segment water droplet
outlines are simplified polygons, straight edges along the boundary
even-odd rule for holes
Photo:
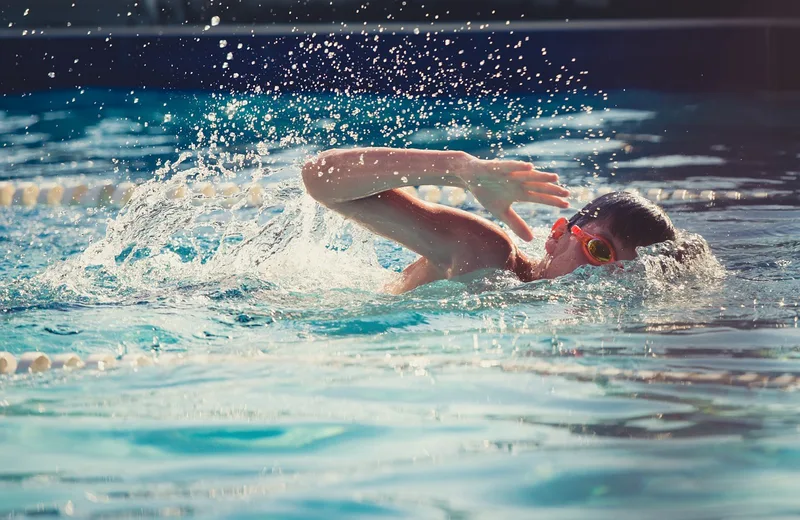
[[[211,26],[213,27],[219,25],[220,21],[220,17],[218,16],[213,16],[211,19]]]
[[[55,72],[52,72],[52,71],[48,73],[48,77],[53,78],[55,78]]]
[[[219,46],[220,48],[224,48],[226,47],[228,43],[226,39],[225,41],[224,39],[219,41]]]

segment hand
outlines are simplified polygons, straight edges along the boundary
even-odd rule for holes
[[[533,234],[530,227],[510,206],[515,202],[533,202],[563,208],[569,207],[569,202],[565,199],[569,194],[568,190],[555,184],[559,178],[557,174],[536,171],[531,163],[508,160],[486,160],[474,159],[464,173],[459,175],[477,200],[492,214],[505,223],[521,238],[526,241],[532,240]]]

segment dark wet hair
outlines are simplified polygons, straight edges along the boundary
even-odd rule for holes
[[[639,195],[628,192],[612,192],[594,199],[571,218],[568,225],[571,229],[572,225],[584,226],[593,220],[608,222],[611,231],[616,238],[625,244],[634,248],[669,241],[675,241],[677,234],[676,230],[670,219],[663,209],[650,201]]]

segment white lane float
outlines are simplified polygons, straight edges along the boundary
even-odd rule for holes
[[[61,353],[53,356],[51,362],[51,369],[58,369],[71,370],[83,368],[84,364],[80,358],[80,357],[73,353]]]
[[[65,189],[61,184],[51,182],[41,184],[37,200],[37,204],[42,205],[48,205],[53,206],[61,204],[64,196]]]
[[[446,186],[442,188],[442,203],[456,207],[464,205],[467,200],[467,191],[458,187]]]
[[[246,207],[260,207],[263,205],[264,197],[264,190],[258,183],[253,183],[246,187],[245,191],[246,195]]]
[[[16,190],[15,186],[9,182],[2,182],[0,185],[0,206],[9,206],[13,203],[14,194]]]
[[[437,186],[428,185],[424,185],[417,188],[417,196],[421,199],[427,202],[436,203],[441,202],[442,198],[442,193],[441,189]]]
[[[17,366],[17,360],[11,353],[7,352],[0,352],[0,374],[10,374],[16,372]]]
[[[122,207],[129,201],[135,188],[135,184],[131,182],[126,181],[117,185],[112,194],[110,200],[110,204],[115,207]]]
[[[110,354],[102,353],[95,353],[86,358],[85,365],[88,368],[103,371],[112,368],[116,365],[116,357]]]
[[[203,197],[208,198],[214,198],[216,194],[216,191],[213,185],[209,182],[202,182],[195,185],[193,191],[199,194]]]
[[[89,201],[88,200],[84,201],[84,195],[88,192],[89,188],[86,183],[76,183],[65,187],[65,189],[62,200],[62,203],[66,205],[80,205]]]
[[[155,362],[153,357],[142,354],[126,354],[121,358],[120,363],[119,361],[120,366],[143,367],[148,366],[152,366]]]
[[[97,184],[91,185],[84,194],[81,200],[82,205],[93,207],[102,207],[110,205],[113,194],[116,189],[113,183],[105,181]]]
[[[672,194],[670,198],[673,200],[691,200],[690,192],[685,189],[676,189]]]
[[[653,201],[659,201],[663,199],[664,190],[660,188],[650,188],[646,193],[647,198]]]
[[[238,185],[232,182],[227,182],[219,185],[217,192],[218,196],[220,199],[220,203],[223,207],[230,208],[237,204],[241,199],[240,194],[241,190]]]
[[[33,206],[37,203],[37,201],[40,189],[36,184],[28,182],[17,184],[15,189],[12,201],[12,204],[24,206],[28,207]]]
[[[20,356],[19,360],[18,360],[16,372],[19,373],[35,373],[47,371],[51,368],[51,360],[47,355],[41,352],[26,352]]]

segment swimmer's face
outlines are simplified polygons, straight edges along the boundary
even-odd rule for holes
[[[584,248],[583,244],[573,233],[565,232],[560,237],[551,235],[545,245],[546,255],[542,262],[543,268],[542,278],[555,278],[569,273],[581,266],[592,263]],[[581,227],[587,233],[602,238],[613,248],[616,261],[630,260],[636,257],[636,249],[626,245],[615,236],[606,221],[600,220],[594,220]]]

